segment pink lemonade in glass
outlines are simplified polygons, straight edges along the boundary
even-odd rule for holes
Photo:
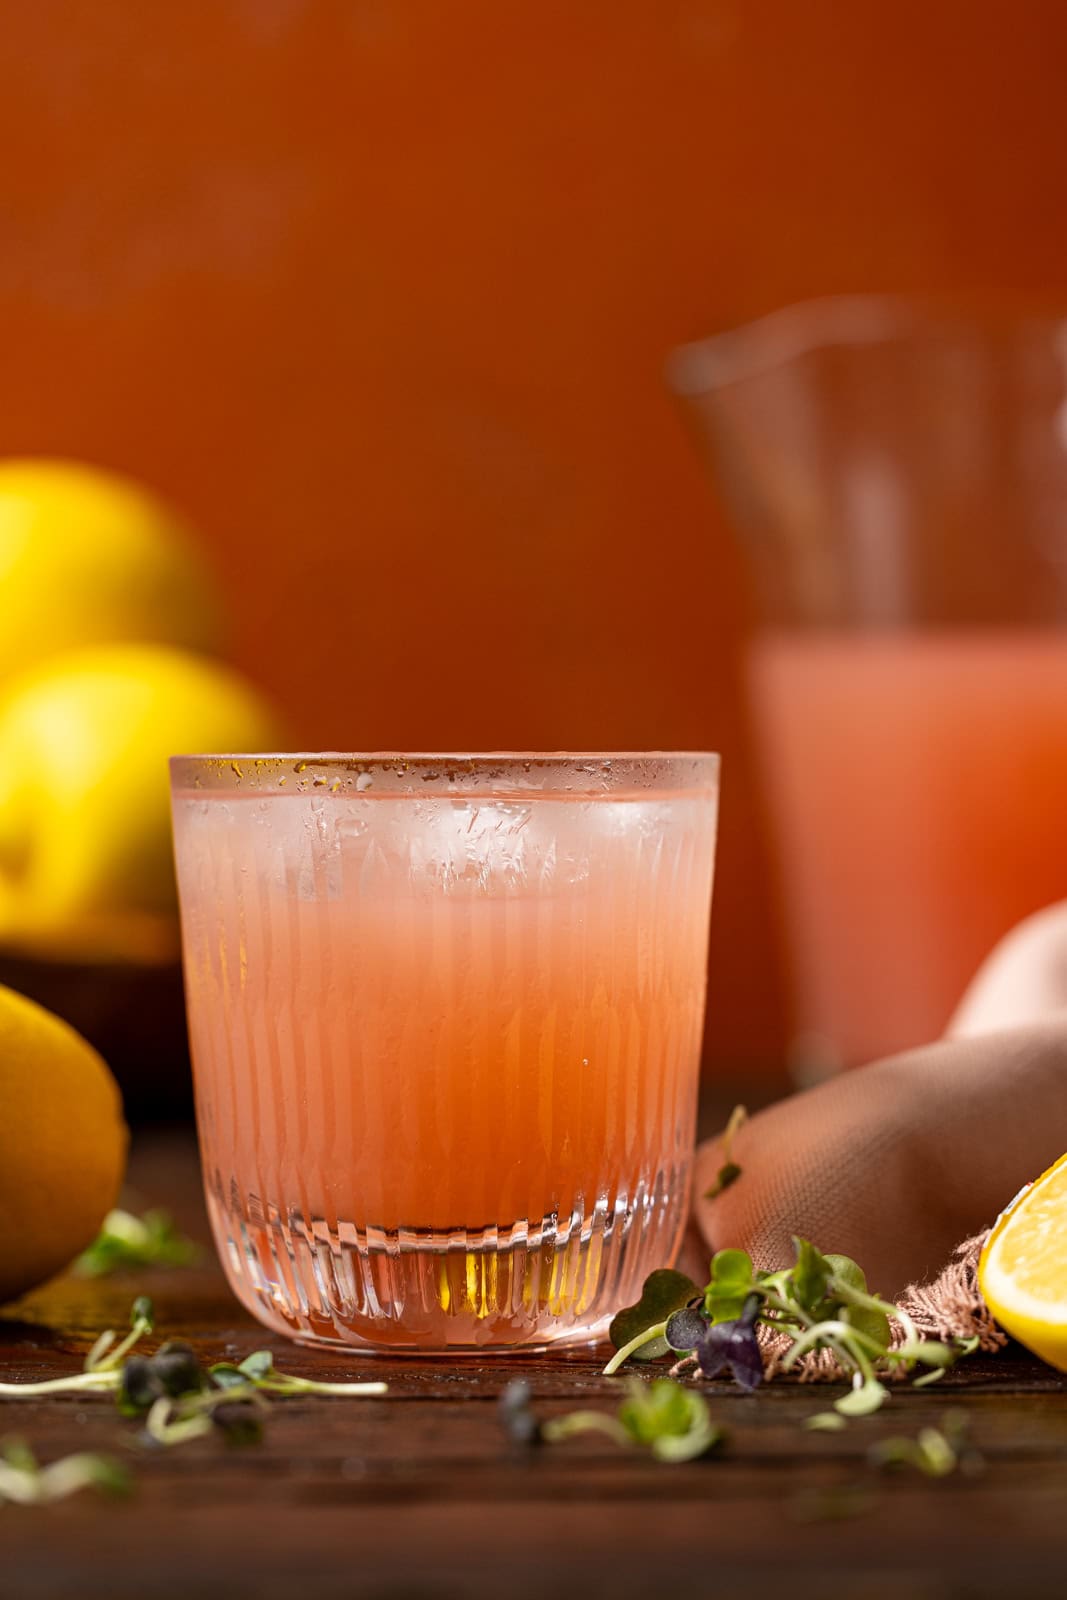
[[[429,1351],[593,1337],[652,1269],[674,1258],[686,1215],[702,1025],[717,790],[716,757],[651,755],[626,757],[296,757],[180,758],[173,763],[174,811],[188,1007],[207,1198],[219,1249],[237,1296],[268,1325],[303,1337]]]

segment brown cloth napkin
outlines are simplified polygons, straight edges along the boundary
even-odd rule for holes
[[[1067,906],[1065,902],[1026,920],[995,949],[972,984],[941,1040],[847,1073],[760,1111],[734,1138],[731,1153],[742,1174],[713,1201],[701,1198],[714,1183],[723,1161],[721,1138],[706,1142],[698,1151],[695,1176],[695,1220],[709,1248],[743,1247],[762,1268],[790,1263],[794,1233],[860,1261],[874,1290],[893,1297],[907,1284],[931,1279],[949,1262],[958,1243],[988,1226],[1019,1190],[1067,1151]]]

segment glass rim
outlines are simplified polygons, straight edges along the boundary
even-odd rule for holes
[[[324,789],[330,792],[394,794],[524,792],[536,796],[547,792],[586,793],[608,797],[624,791],[716,791],[721,761],[717,752],[692,750],[642,751],[338,752],[248,752],[174,755],[169,762],[172,789],[176,794],[248,791],[284,795]]]
[[[1067,301],[1062,297],[979,295],[947,298],[933,294],[861,293],[820,295],[793,301],[678,346],[669,355],[666,366],[667,384],[680,399],[697,399],[713,391],[789,365],[792,361],[829,348],[857,349],[917,341],[933,333],[960,333],[975,342],[994,333],[1004,336],[1043,330],[1049,339],[1062,338],[1067,328]]]

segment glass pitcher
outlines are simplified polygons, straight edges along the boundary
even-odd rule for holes
[[[760,616],[747,661],[751,708],[777,847],[793,996],[794,1066],[812,1076],[917,1044],[942,1032],[970,977],[997,939],[1027,914],[1067,894],[1067,326],[1049,316],[969,315],[891,299],[843,298],[801,304],[675,353],[670,375],[696,423],[749,563]]]

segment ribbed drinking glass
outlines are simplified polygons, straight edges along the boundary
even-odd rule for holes
[[[430,1353],[595,1337],[617,1307],[635,1298],[646,1273],[673,1260],[686,1218],[701,1040],[718,779],[714,755],[179,756],[171,768],[188,1008],[206,1193],[217,1244],[237,1297],[269,1327],[300,1337]]]

